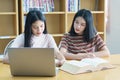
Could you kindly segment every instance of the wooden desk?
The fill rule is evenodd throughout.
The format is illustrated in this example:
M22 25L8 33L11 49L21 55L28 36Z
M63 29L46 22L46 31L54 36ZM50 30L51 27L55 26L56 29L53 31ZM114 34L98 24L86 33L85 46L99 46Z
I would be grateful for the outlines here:
M53 77L13 77L10 72L9 65L5 64L4 65L1 61L0 64L0 80L120 80L120 54L117 54L113 55L109 56L111 57L105 58L105 59L109 60L111 63L112 64L117 67L113 69L109 69L107 70L94 72L81 74L77 75L72 75L62 71L59 72L57 76Z

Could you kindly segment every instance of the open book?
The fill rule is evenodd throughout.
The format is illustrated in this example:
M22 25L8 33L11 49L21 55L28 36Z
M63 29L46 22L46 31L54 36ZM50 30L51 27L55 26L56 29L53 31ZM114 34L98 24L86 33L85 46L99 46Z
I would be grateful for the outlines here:
M113 67L108 61L101 58L96 57L98 58L87 58L80 60L82 61L73 60L67 61L62 65L60 69L69 73L74 74L83 73L87 72L91 72L96 71L103 70L111 68L113 68Z

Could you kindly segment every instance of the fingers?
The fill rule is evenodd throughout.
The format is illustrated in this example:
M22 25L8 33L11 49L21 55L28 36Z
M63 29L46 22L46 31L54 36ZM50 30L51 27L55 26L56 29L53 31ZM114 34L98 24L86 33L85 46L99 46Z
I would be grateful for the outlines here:
M67 60L59 60L55 59L56 67L59 67L63 65L63 63Z
M87 58L92 58L97 57L92 53L87 53Z
M78 53L77 55L79 59L90 58L92 58L97 57L92 53Z

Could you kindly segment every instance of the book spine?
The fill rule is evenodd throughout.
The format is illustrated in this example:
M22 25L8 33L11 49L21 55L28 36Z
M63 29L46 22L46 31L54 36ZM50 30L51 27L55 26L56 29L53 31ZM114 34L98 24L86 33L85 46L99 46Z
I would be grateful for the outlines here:
M95 9L93 10L97 11L98 10L98 6L99 0L95 0Z
M69 12L70 10L70 0L66 0L68 1L68 5L67 6Z
M80 10L80 0L78 0L78 10Z
M51 0L51 11L54 11L55 6L54 5L54 0Z

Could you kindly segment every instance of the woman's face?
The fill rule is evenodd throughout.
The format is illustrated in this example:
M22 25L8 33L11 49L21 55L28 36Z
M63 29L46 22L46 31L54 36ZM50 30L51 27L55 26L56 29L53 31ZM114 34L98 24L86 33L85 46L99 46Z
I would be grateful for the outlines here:
M82 35L84 30L85 30L86 26L86 22L83 17L77 17L74 22L74 28L75 32L79 35Z
M32 24L32 31L33 35L38 36L40 36L43 32L45 28L45 25L43 21L39 20L38 20L33 23Z

